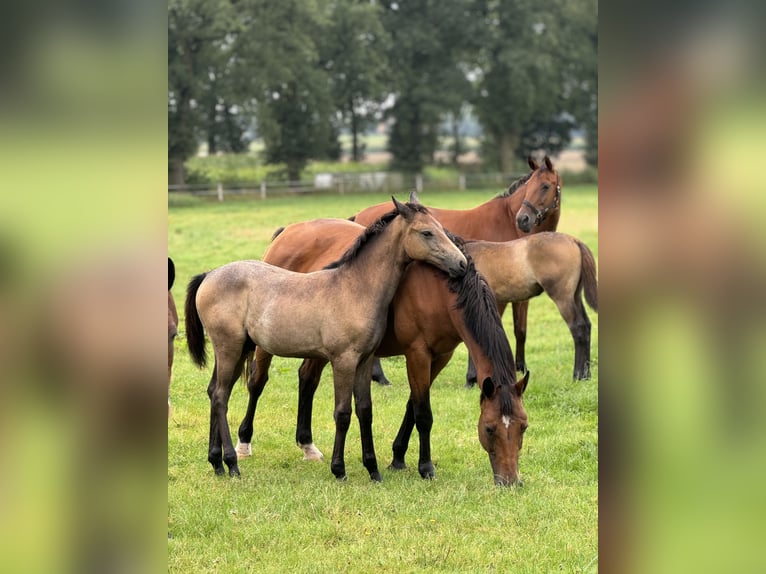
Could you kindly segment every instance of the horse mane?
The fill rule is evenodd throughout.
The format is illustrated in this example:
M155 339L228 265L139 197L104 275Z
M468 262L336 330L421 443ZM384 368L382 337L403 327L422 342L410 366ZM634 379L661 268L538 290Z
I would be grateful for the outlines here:
M530 172L511 183L509 187L502 193L495 197L497 198L506 198L512 195L520 188L530 179L534 172Z
M474 262L470 255L463 251L468 263L466 274L461 278L448 278L447 283L449 290L457 295L457 302L454 308L461 309L465 325L471 335L481 347L494 368L493 380L500 395L501 415L512 416L511 386L516 380L515 364L513 354L502 324L495 297L482 275L476 270ZM457 244L462 251L461 245Z
M382 233L386 229L390 222L400 214L396 209L383 215L376 221L366 228L364 232L360 235L352 246L337 260L325 266L323 269L335 269L355 259L364 248L368 244ZM427 213L426 208L419 204L407 203L406 205L412 209L421 213Z

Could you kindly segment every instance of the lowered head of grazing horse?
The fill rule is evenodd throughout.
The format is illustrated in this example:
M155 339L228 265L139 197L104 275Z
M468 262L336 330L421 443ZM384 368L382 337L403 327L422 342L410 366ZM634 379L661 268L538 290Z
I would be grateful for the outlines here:
M526 389L530 375L528 370L523 378L518 380L511 348L502 326L502 322L496 306L495 297L483 276L475 271L473 261L469 258L468 272L461 282L449 279L449 289L458 296L454 307L462 310L462 322L471 339L480 343L471 345L472 350L477 352L477 370L483 377L480 399L480 417L478 423L478 432L480 444L488 454L496 485L521 485L518 469L520 452L522 447L523 435L528 426L528 418L521 398Z
M553 166L549 157L545 155L543 166L539 165L530 157L528 163L532 172L512 185L506 193L511 194L523 184L525 184L525 194L521 207L516 214L516 225L521 232L528 233L532 231L533 227L540 227L546 219L550 220L543 230L555 230L559 219L561 202L561 180L560 176Z

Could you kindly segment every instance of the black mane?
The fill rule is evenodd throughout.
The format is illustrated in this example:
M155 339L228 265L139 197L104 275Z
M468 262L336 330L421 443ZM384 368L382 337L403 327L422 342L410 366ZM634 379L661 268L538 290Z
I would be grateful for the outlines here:
M337 260L325 266L323 269L332 269L337 268L355 259L365 246L369 244L374 238L379 236L388 225L399 213L396 209L385 214L379 219L366 228L363 234L359 236L353 245ZM407 203L406 205L416 211L423 213L427 213L426 208L419 204Z
M498 195L497 198L505 198L509 197L525 184L530 179L534 172L530 172L511 183L507 190L501 194Z
M515 364L513 354L502 324L495 297L482 275L477 271L470 255L464 253L468 262L467 272L463 278L450 278L447 282L449 290L457 295L456 309L462 309L464 322L471 335L481 347L494 369L493 378L497 391L500 392L501 415L512 416L511 387L516 381Z

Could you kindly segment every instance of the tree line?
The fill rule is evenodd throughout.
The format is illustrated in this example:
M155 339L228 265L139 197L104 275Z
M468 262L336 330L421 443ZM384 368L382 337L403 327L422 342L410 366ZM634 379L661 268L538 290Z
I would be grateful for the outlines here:
M572 128L578 127L586 132L588 162L597 163L597 0L169 0L168 31L168 111L169 181L183 183L183 162L195 153L201 140L206 142L210 153L246 151L246 133L254 127L264 143L266 162L286 164L289 179L297 180L309 159L339 159L341 130L350 132L352 161L359 161L364 155L360 135L381 116L391 120L388 146L393 169L415 173L433 161L443 122L449 118L455 132L453 155L461 153L458 121L470 108L483 126L482 156L487 163L504 172L512 172L517 159L540 147L552 154L568 144Z

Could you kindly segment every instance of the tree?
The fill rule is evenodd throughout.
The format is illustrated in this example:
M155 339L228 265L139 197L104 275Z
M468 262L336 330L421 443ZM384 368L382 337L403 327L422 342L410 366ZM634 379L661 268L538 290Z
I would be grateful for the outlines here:
M477 91L474 104L489 144L495 147L498 166L503 172L514 172L515 160L531 151L528 146L541 144L549 152L569 141L569 133L575 122L583 124L595 97L596 57L592 39L596 33L596 0L482 0L485 31L479 61Z
M325 157L337 147L337 128L334 124L331 85L327 74L320 64L319 40L327 29L327 2L315 0L243 0L238 3L245 31L239 35L236 47L238 76L243 79L251 96L251 106L255 113L258 130L264 141L265 149L264 156L268 163L286 163L289 180L297 180L309 159Z
M333 0L331 8L328 28L322 39L322 65L330 77L334 105L352 136L352 161L357 162L362 159L362 149L358 137L369 125L388 94L386 89L389 70L386 53L390 46L390 36L383 27L381 20L382 12L378 4L353 0Z
M184 181L184 161L197 151L204 115L201 103L210 79L210 69L221 67L228 57L228 46L233 33L234 23L230 0L169 0L168 9L168 142L169 182L181 185Z
M384 23L392 38L389 58L393 72L392 85L395 95L395 102L388 115L394 120L389 138L389 149L393 157L393 167L410 172L421 171L424 165L431 162L438 143L440 118L446 113L457 111L469 95L470 85L466 77L465 62L469 60L478 34L474 27L479 22L472 10L475 2L469 0L410 0L380 2L385 9Z

